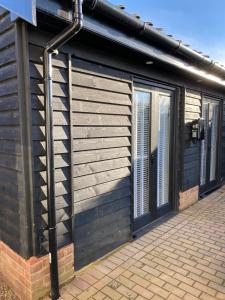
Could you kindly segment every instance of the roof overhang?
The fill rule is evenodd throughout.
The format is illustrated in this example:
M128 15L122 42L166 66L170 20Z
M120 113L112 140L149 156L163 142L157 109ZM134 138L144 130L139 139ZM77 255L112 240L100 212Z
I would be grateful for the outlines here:
M180 58L176 54L171 54L169 51L163 50L156 46L152 43L147 42L143 40L138 36L128 34L128 31L123 31L103 21L99 18L84 14L84 23L83 30L98 36L105 39L109 40L114 43L143 55L153 61L157 61L181 71L191 74L205 81L209 81L221 86L221 87L225 87L225 80L223 80L222 76L215 75L215 73L207 70L205 66L200 63L185 60ZM71 8L65 5L64 1L50 0L37 0L37 8L40 12L51 15L58 18L64 22L70 22L71 18Z
M197 67L159 49L134 37L132 37L114 28L108 26L99 21L88 16L85 16L84 21L84 29L87 31L100 36L124 47L128 48L145 56L149 57L149 59L157 62L158 61L170 66L174 67L177 69L190 73L199 77L202 79L212 81L224 87L225 87L225 81L219 77L209 73Z

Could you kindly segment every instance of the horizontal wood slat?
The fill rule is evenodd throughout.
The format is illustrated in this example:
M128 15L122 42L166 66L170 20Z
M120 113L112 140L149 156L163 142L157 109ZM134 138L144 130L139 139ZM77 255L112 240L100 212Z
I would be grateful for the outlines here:
M193 121L199 119L201 116L201 93L197 91L186 89L185 98L185 114L184 135L185 143L184 148L183 171L183 186L184 190L189 189L199 184L200 156L200 147L199 143L197 144L193 144L191 138L191 125Z
M14 78L16 75L17 70L16 66L16 63L10 63L12 64L8 64L4 66L0 67L0 81L9 80L7 79Z
M89 211L94 208L99 207L108 203L113 203L119 199L122 199L120 198L131 196L131 190L129 184L128 186L120 189L110 191L110 192L102 194L102 195L94 197L89 198L81 201L77 201L76 197L75 200L76 204L74 207L74 213L77 214L81 212L84 212Z
M14 26L10 26L8 23L8 30L6 30L2 32L1 33L1 40L0 49L3 48L5 48L9 46L10 45L15 44L15 30Z
M131 122L129 116L106 115L86 114L78 113L74 113L73 116L73 124L77 126L77 125L84 126L131 126Z
M221 156L221 173L222 181L224 181L225 179L225 102L223 99L222 114L222 130L221 137L222 135L221 142L222 147Z
M4 98L4 96L0 98L0 111L1 111L18 110L19 108L18 100L17 95L9 95L11 96L6 95Z
M115 69L109 68L101 64L99 64L80 59L76 57L75 59L72 59L72 67L73 71L81 73L89 74L102 77L113 79L116 81L120 81L130 83L131 79L131 77L129 74L119 70Z
M74 164L77 165L85 163L95 162L100 161L104 161L108 159L118 158L125 157L130 157L131 155L130 149L127 147L121 147L119 148L107 149L103 149L87 151L75 152L74 155Z
M75 139L73 142L73 149L76 153L77 152L84 150L95 150L102 149L115 148L120 147L131 146L129 137L123 137L119 138L115 137L116 138L109 138L79 139ZM55 154L59 154L68 153L69 149L69 140L56 140L54 144ZM45 141L34 141L34 156L40 156L45 155L46 148L46 144Z
M111 182L111 181L130 176L130 172L129 168L124 168L118 169L102 172L84 176L77 178L74 179L74 185L75 191L78 190L92 186L93 186L106 182Z
M130 128L126 127L109 127L111 126L105 127L82 127L74 126L73 131L73 137L76 138L89 138L108 137L126 137L131 136L131 132Z
M77 165L76 169L75 167L74 170L74 176L77 177L95 173L97 173L109 170L117 169L123 167L127 167L131 165L130 160L128 157L126 157L122 158L112 159L104 161L104 164L102 161L98 162L83 164Z
M75 202L78 201L79 201L107 193L115 190L124 188L130 186L130 177L127 177L122 180L115 180L110 182L97 185L97 186L85 188L86 189L79 190L74 193Z
M73 93L73 99L78 100L99 102L103 103L107 103L123 105L131 105L131 102L130 95L123 94L106 91L97 90L89 88L86 88L75 86L74 85L72 89Z
M1 48L1 44L0 47L0 66L11 63L15 62L16 58L16 53L15 44L11 44L13 45L8 46L5 48Z
M21 256L28 255L27 246L29 241L24 241L24 225L27 221L24 214L25 192L25 187L24 169L22 147L21 107L20 103L22 99L19 98L19 85L20 79L18 75L22 77L24 74L18 74L18 65L23 62L19 62L19 51L17 41L19 40L18 33L18 28L15 22L11 22L10 13L2 8L0 10L0 240L9 246Z
M79 60L73 60L73 72L72 77L73 85L72 90L73 102L72 106L73 112L73 145L74 155L73 159L74 163L74 196L75 228L76 232L75 237L75 253L77 253L77 258L76 265L79 267L97 258L107 250L112 250L116 243L119 244L120 240L118 237L120 231L122 239L127 241L130 223L131 187L130 171L131 143L130 139L131 133L131 95L132 89L128 76L116 70L88 62ZM117 224L112 229L111 224Z
M89 243L92 248L91 254L95 248L99 254L122 240L127 240L130 222L130 209L131 183L130 179L131 153L131 98L132 88L130 80L130 76L120 71L79 59L72 59L72 100L70 108L69 95L69 75L67 56L61 53L53 58L53 107L55 166L56 213L59 245L63 245L71 240L71 201L73 192L74 202L74 210L78 236L81 236L85 225L89 228L96 228L98 231L88 243L88 239L82 236L82 242L77 241L77 249L81 249ZM30 59L31 93L33 128L33 140L35 191L35 196L40 234L42 249L47 249L48 245L47 222L47 188L46 165L45 116L43 73L43 49L33 43L29 45ZM103 231L98 229L101 219L103 228L110 220L117 225L116 230L124 233L117 242L113 241L107 245L103 242L100 248L95 245ZM115 235L110 227L104 233L107 239ZM74 191L71 190L71 176L73 176ZM73 161L73 171L71 174L71 157ZM70 158L71 144L73 153ZM70 130L70 122L72 122L71 133ZM118 218L125 216L124 220ZM93 209L93 214L88 213ZM81 254L77 253L77 258Z
M97 113L95 114L104 114L127 115L131 115L131 110L129 106L123 106L114 104L112 105L103 103L99 103L83 101L80 101L76 100L78 101L73 101L73 105L72 108L74 112Z
M200 100L201 98L201 92L193 90L187 88L186 91L186 96L191 98Z
M55 161L55 178L56 182L55 186L56 196L56 215L57 223L61 223L67 221L70 226L66 226L60 229L58 224L59 231L57 238L59 242L58 247L62 247L67 243L71 242L71 202L70 174L69 170L70 166L70 159L69 155L70 147L70 122L69 113L68 82L68 60L66 55L61 53L52 59L53 67L53 120L54 126L53 133L54 137ZM30 65L32 113L33 131L33 142L35 190L35 197L38 217L37 228L41 243L42 251L46 250L48 246L48 236L45 231L48 225L47 214L48 210L47 203L47 189L46 164L45 107L43 73L43 48L33 44L29 44L30 56Z
M54 111L68 111L69 109L69 103L67 98L61 97L53 97L53 103L52 101ZM32 105L32 109L40 110L44 110L44 96L42 95L32 94L31 97Z
M201 108L200 110L201 106L202 105L199 106L195 105L197 106L186 104L186 112L200 113L199 114L201 113Z
M116 137L112 138L103 138L83 139L78 139L74 140L73 144L74 148L73 149L74 151L91 150L103 149L112 148L122 147L131 145L130 140L128 137Z
M185 118L190 120L194 120L199 118L200 117L200 113L186 111L185 114Z
M18 90L18 83L17 78L13 77L13 78L0 82L0 97L7 96L11 94L16 94Z
M35 62L41 64L43 63L43 48L37 44L30 42L29 45L29 54L30 62ZM60 53L55 57L53 57L52 62L53 66L63 68L67 68L68 64L66 55L62 53Z
M130 84L128 83L117 81L111 79L95 76L88 74L84 74L76 72L73 72L72 76L73 84L74 85L82 86L84 87L93 88L97 90L100 89L100 90L117 92L121 94L131 94L131 91Z
M4 13L0 11L0 17L1 21L0 26L0 32L5 32L3 31L10 29L8 28L12 27L10 14L6 12Z
M201 105L201 99L192 98L187 96L186 97L185 102L187 105L196 106L200 107Z

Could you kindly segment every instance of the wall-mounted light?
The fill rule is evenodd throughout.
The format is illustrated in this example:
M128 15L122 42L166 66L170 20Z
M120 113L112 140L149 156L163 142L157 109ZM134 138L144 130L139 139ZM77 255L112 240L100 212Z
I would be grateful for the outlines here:
M148 65L151 65L155 62L151 61L146 61L147 66Z
M193 143L197 143L197 141L200 141L204 139L205 137L205 130L204 125L205 121L204 118L198 118L200 119L193 120L191 126L192 130L191 128L192 141Z

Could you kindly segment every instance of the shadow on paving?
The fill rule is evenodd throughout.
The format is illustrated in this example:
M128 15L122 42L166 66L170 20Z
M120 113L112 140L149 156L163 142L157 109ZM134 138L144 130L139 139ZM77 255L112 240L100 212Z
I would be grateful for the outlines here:
M128 243L86 268L80 271L72 281L61 288L61 299L66 300L115 300L161 300L165 299L172 300L182 299L187 300L225 300L225 187L222 187L179 214L171 213L141 230L132 242Z

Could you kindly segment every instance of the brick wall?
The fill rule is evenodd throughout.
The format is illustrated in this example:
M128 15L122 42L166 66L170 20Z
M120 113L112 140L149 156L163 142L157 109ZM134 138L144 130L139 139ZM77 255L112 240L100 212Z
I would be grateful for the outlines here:
M38 299L43 296L49 293L50 289L50 280L49 269L48 256L40 257L31 257L30 259L26 260L20 256L0 240L0 277L15 293L19 298L23 300ZM62 284L74 276L74 270L73 266L74 262L73 251L73 245L71 244L63 248L58 251L59 271L59 276L60 284Z
M196 186L186 191L182 192L179 193L179 209L180 211L183 210L192 205L199 200L199 186Z

